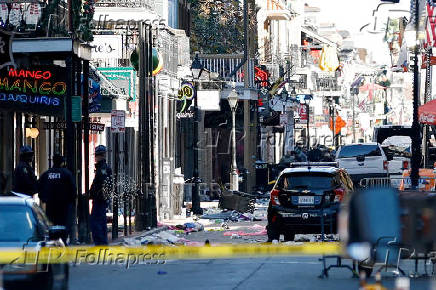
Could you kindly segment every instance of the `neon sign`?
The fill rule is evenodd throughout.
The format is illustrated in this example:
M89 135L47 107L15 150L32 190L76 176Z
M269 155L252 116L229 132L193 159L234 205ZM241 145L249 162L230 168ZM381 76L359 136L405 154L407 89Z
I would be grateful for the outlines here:
M65 68L51 66L49 67L41 67L30 69L11 69L0 74L0 107L11 109L17 111L46 115L62 116L64 108L64 99L67 88L66 82L63 80L66 75Z

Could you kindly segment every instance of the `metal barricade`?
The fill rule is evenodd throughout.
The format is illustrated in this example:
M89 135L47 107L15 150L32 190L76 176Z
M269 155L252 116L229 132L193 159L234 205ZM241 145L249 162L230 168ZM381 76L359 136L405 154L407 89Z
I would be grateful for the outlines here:
M391 178L387 177L383 177L385 178L365 178L361 180L359 184L361 188L376 187L390 187L392 186L392 182Z

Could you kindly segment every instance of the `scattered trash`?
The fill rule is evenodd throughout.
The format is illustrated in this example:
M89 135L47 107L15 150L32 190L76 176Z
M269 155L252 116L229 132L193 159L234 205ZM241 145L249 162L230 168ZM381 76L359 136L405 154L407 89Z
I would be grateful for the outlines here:
M279 244L279 241L278 240L274 240L273 239L272 244Z
M232 233L231 235L231 239L240 239L241 237L242 236L236 233Z
M229 225L226 223L222 223L221 226L223 229L230 229Z
M239 217L239 213L235 211L224 211L220 213L208 214L206 214L200 217L203 219L207 219L220 220L220 222L214 221L217 223L221 223L221 222L226 220L237 221Z
M188 223L185 223L184 225L186 233L187 232L197 232L202 231L204 230L204 226L200 223L196 222L193 223L192 222Z
M226 232L222 235L227 236L232 236L235 234L239 235L240 236L262 236L267 235L267 230L263 227L261 227L262 229L255 232L250 232L236 231L238 232L232 231Z
M315 237L314 236L302 235L297 235L294 240L296 242L308 242L315 241Z

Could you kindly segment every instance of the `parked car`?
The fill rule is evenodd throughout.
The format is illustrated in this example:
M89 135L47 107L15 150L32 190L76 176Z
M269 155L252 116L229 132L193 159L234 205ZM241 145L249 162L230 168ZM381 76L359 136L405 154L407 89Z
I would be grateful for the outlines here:
M268 219L267 232L269 241L278 240L281 234L283 234L286 242L294 240L296 234L307 234L322 233L322 224L324 224L324 234L336 233L337 229L337 216L340 204L343 198L352 192L353 188L353 183L345 170L330 166L324 166L321 164L307 164L299 167L285 169L281 173L273 189L270 194L270 201L268 209Z
M389 164L388 159L385 153L382 149L380 143L360 143L356 144L344 145L340 147L337 153L336 158L340 168L344 168L352 178L354 184L358 185L361 180L365 178L384 178L389 177L389 172L388 168Z
M65 228L60 226L50 226L49 222L42 209L36 204L32 198L26 198L15 196L2 196L0 199L0 249L3 247L23 249L34 249L40 247L64 247L61 237L64 237L66 232ZM29 264L22 265L18 264L0 265L3 272L3 281L5 289L68 289L68 277L69 269L68 264L35 265Z

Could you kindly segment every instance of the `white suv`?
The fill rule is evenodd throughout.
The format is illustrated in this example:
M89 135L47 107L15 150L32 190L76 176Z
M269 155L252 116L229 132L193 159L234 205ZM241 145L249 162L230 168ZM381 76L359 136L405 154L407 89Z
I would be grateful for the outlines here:
M336 160L340 168L345 168L355 184L358 185L361 179L366 178L372 178L389 177L388 164L387 156L379 143L361 143L359 144L352 144L341 146L336 155Z

